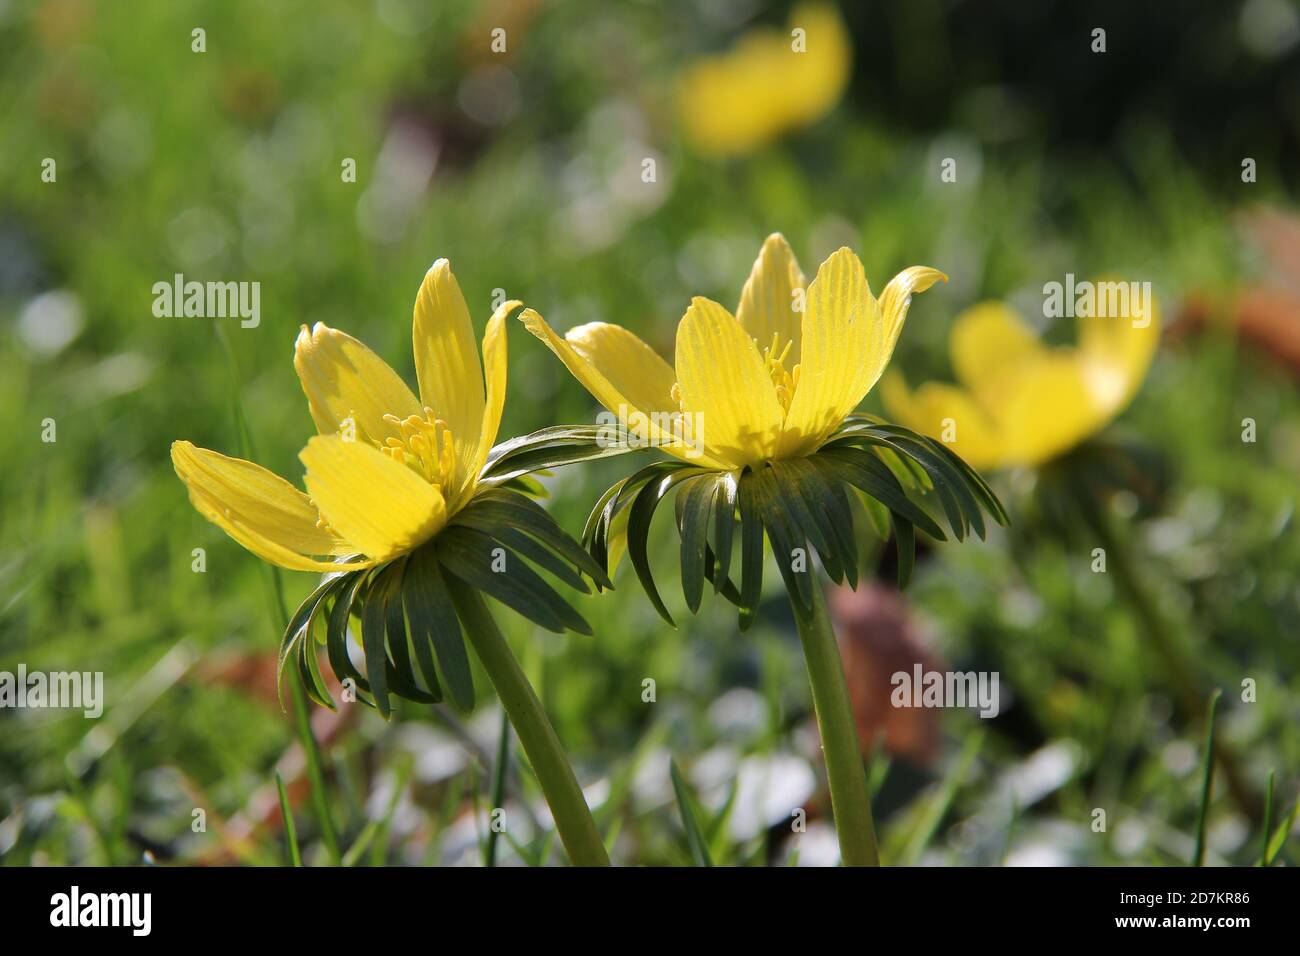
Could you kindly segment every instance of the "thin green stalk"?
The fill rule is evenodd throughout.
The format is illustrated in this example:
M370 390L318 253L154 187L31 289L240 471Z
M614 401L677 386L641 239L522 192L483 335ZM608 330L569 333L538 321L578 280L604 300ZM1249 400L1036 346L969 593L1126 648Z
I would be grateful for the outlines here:
M295 727L306 758L313 808L328 855L333 865L340 865L342 858L337 832L329 806L324 776L324 759L319 745L311 728L308 702L300 673L294 668L294 675L289 681L295 718ZM232 385L232 406L243 457L251 461L255 458L252 439L240 397L240 377L233 350L223 327L216 324L216 333L226 357ZM273 614L279 622L281 631L288 626L288 616L279 569L265 564L273 598Z
M560 742L527 678L478 591L469 587L455 587L450 592L470 643L493 684L540 785L549 806L561 839L573 864L580 866L609 866L609 858L577 780L565 756Z
M503 711L502 715L499 740L495 765L493 769L493 783L490 814L499 808L504 808L509 757L509 738L510 730L509 715ZM489 867L495 866L499 831L490 820L488 833L484 848L484 866Z
M1211 695L1209 701L1206 737L1206 751L1204 759L1201 794L1197 820L1195 843L1192 865L1197 867L1204 866L1208 812L1213 783L1215 760L1215 722L1221 691L1216 689Z
M696 867L712 867L713 863L694 811L690 794L685 782L675 761L670 759L670 777L678 804L692 858Z
M296 829L282 777L277 770L275 776L280 806L290 860L292 867L302 867L302 862L296 833Z
M803 647L826 764L834 819L840 845L842 863L846 866L879 866L879 857L870 804L866 772L859 745L839 648L827 612L825 598L819 585L814 582L812 610L804 609L795 595L791 594L791 602Z

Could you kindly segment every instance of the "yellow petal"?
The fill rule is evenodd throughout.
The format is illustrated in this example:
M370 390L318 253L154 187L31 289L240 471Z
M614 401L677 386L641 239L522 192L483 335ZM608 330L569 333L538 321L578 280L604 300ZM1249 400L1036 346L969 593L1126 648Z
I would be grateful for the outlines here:
M382 418L387 413L401 418L421 412L419 402L398 374L366 346L351 336L318 323L310 330L303 326L295 344L294 364L307 397L312 416L321 434L332 434L346 429L349 419L355 425L357 437L382 443L388 437L397 435L397 431Z
M807 286L792 249L780 233L774 233L766 239L743 289L736 317L749 335L756 340L760 348L767 348L776 335L780 348L789 341L794 344L784 366L791 368L799 362L802 313L795 309L794 292Z
M671 432L661 428L679 410L671 395L677 377L671 366L640 338L619 326L597 322L573 328L562 339L535 310L527 309L519 317L531 333L545 343L596 400L626 425L642 429L656 445L677 456L701 464L717 464L706 455L693 458L673 440Z
M996 409L1005 401L1007 390L1027 365L1042 357L1044 350L1037 335L1004 303L993 301L974 306L962 312L955 320L949 336L950 356L956 378L978 395L986 406Z
M949 277L939 270L924 266L911 266L898 274L884 287L879 304L885 328L886 353L876 378L888 363L907 316L913 295L927 290L938 281L947 282Z
M799 380L785 420L782 456L808 454L860 402L883 368L884 329L877 303L871 293L861 262L852 251L844 246L823 262L808 290L801 335L802 345Z
M486 390L485 410L473 457L466 465L466 471L457 499L458 503L465 501L471 493L498 433L503 412L508 372L506 321L510 314L523 303L512 299L502 304L489 320L482 345Z
M256 464L197 447L185 440L172 444L171 457L176 473L186 485L195 508L248 550L267 561L292 570L315 571L337 571L341 566L312 556L349 554L357 551L336 534L318 526L319 513L308 497L288 482Z
M344 441L340 436L318 436L311 439L298 457L307 468L305 483L313 501L330 525L361 551L377 561L384 561L416 548L443 527L447 518L446 504L440 491L408 468L368 444Z
M446 259L438 259L426 273L414 306L413 345L421 399L424 405L433 409L436 416L446 422L452 434L456 460L461 463L471 461L482 430L485 402L483 375L471 318L462 293Z
M783 411L770 376L755 343L725 307L703 297L695 297L679 325L676 340L676 373L684 411L701 415L708 455L737 467L774 457L781 432Z
M1161 318L1158 304L1153 296L1143 295L1144 301L1128 301L1128 294L1106 306L1106 314L1076 319L1080 352L1085 362L1085 369L1095 401L1117 414L1127 406L1145 378L1155 354L1160 338ZM1109 298L1108 284L1113 280L1101 279L1096 282L1099 313L1102 297Z
M1003 458L1002 437L998 424L978 403L971 394L955 386L932 382L921 385L915 392L910 391L900 373L892 372L885 376L881 384L881 396L890 416L909 428L942 441L969 464L978 469L999 465Z
M1097 388L1084 360L1074 349L1048 351L1018 370L1003 401L1001 442L1003 449L1000 464L1036 466L1072 448L1104 426L1117 411Z
M957 422L955 450L976 467L1036 466L1063 454L1101 429L1128 404L1146 374L1159 341L1160 318L1153 299L1145 307L1107 308L1107 315L1078 319L1079 347L1048 348L1008 307L998 302L983 303L964 312L954 324L950 340L952 362L958 378L970 388L970 392L930 382L912 394L893 377L886 381L884 397L891 414L908 426L940 438L945 422ZM1099 295L1108 293L1099 281Z

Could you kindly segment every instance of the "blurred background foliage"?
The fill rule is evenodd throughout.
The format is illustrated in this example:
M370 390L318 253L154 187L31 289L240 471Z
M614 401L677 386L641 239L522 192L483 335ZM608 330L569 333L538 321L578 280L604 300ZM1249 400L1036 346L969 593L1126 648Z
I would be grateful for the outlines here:
M413 381L408 337L413 293L432 259L449 257L481 327L497 288L537 309L559 330L598 319L629 326L665 353L690 295L734 303L764 235L782 230L808 271L842 243L859 252L877 289L903 266L933 264L952 278L915 302L894 360L913 379L950 378L945 337L953 314L991 296L1040 316L1043 283L1107 272L1153 282L1169 327L1149 379L1116 429L1162 464L1155 500L1122 491L1112 503L1160 615L1210 685L1224 688L1219 736L1238 756L1249 799L1216 785L1209 809L1209 861L1251 863L1260 856L1265 780L1276 770L1279 813L1300 788L1300 552L1294 517L1300 458L1300 225L1291 218L1300 139L1300 11L1286 0L1151 5L940 1L845 5L851 68L832 107L739 156L716 158L684 137L677 106L689 64L732 48L756 24L784 34L800 15L783 3L306 2L109 3L0 1L0 638L0 669L104 671L108 706L98 722L60 711L0 710L0 860L6 863L284 862L273 770L285 776L308 862L323 859L291 723L274 696L278 616L263 567L191 509L166 457L176 437L238 455L235 401L243 407L261 463L296 479L296 454L313 427L289 360L298 325L320 320L358 335ZM992 475L1014 524L984 544L933 545L901 602L892 592L889 550L863 533L863 550L881 554L880 582L834 598L863 734L875 742L872 775L886 861L937 863L1183 863L1193 851L1205 725L1177 712L1177 692L1112 577L1090 571L1093 540L1039 520L1031 473ZM666 630L624 567L615 592L578 603L598 637L551 636L499 615L574 759L619 864L691 862L668 772L670 757L684 768L715 863L825 863L836 858L798 642L770 570L768 609L743 639L722 601L689 618L674 587L663 589L681 630ZM501 721L494 699L470 717L405 703L393 724L357 707L315 716L349 862L480 863ZM593 402L538 342L513 327L504 437L552 423L592 421ZM918 662L1001 672L999 717L887 709L888 675ZM153 317L151 286L180 272L188 278L261 282L261 322ZM503 862L539 862L558 854L528 769L512 761ZM555 517L576 534L594 497L630 466L617 459L548 478ZM676 535L657 528L659 567L676 563ZM285 576L291 602L311 588L310 575ZM940 182L943 159L957 159L957 182ZM1106 53L1091 53L1094 27L1106 28ZM790 832L795 808L808 810L807 831ZM1242 442L1243 418L1257 422L1257 442ZM1242 182L1244 158L1257 161L1257 182ZM44 419L56 420L57 442L41 441Z

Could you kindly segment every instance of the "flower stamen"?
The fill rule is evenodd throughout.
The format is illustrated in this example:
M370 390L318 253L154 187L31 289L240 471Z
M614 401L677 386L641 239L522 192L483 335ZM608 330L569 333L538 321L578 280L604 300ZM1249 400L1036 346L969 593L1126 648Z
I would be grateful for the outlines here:
M413 414L402 420L391 414L383 415L384 420L399 430L400 436L389 436L380 450L395 460L411 468L434 486L450 485L455 468L455 456L453 436L446 422L436 417L432 409L425 406L423 416Z
M783 409L788 412L792 400L798 384L801 366L797 364L788 372L784 366L790 355L794 342L790 340L781 345L778 333L774 332L771 343L763 353L763 360L775 388L777 398Z

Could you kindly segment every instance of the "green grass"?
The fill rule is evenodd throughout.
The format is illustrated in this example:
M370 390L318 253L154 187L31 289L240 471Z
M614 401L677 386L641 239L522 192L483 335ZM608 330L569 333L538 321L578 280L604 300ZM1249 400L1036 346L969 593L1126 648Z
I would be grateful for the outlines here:
M733 164L701 161L676 139L668 106L672 77L693 46L654 5L556 6L511 41L520 109L501 129L477 126L456 107L459 82L482 62L465 13L438 12L422 33L407 35L347 3L156 4L145 17L104 6L18 4L0 28L0 235L8 261L0 294L0 669L104 671L108 706L99 722L58 712L0 710L0 857L6 864L192 862L218 858L281 866L300 850L303 864L482 862L489 802L504 792L511 827L488 851L497 864L561 860L526 762L495 778L500 716L483 673L476 672L479 711L467 717L398 701L395 721L350 712L326 742L332 842L289 772L284 781L296 835L279 830L274 785L297 741L293 712L279 709L271 685L216 679L222 661L274 658L280 626L268 600L264 568L191 509L167 459L174 438L237 454L236 396L263 464L296 480L298 451L313 429L290 360L299 324L323 321L361 337L412 381L410 306L426 266L449 256L481 329L499 287L563 329L597 318L630 326L666 354L691 294L733 305L764 235L784 231L808 273L841 242L859 251L877 291L896 270L918 262L946 269L953 281L918 297L894 359L913 379L949 375L944 335L957 310L991 295L1032 307L1045 280L1106 270L1151 277L1169 317L1190 291L1224 293L1250 278L1231 218L1247 201L1282 200L1264 183L1239 198L1205 188L1156 129L1130 154L1074 164L1037 142L983 143L980 180L941 188L928 166L930 144L879 125L869 103L851 97L819 125ZM890 760L875 803L881 846L908 862L985 863L1051 857L1072 863L1185 865L1204 809L1205 862L1253 864L1266 844L1279 863L1300 862L1294 841L1264 837L1265 782L1276 772L1276 808L1293 807L1300 778L1296 480L1300 467L1300 391L1277 363L1217 332L1165 346L1121 428L1166 458L1172 481L1156 512L1125 524L1156 601L1212 686L1223 688L1216 739L1240 754L1260 815L1248 820L1217 778L1202 807L1204 723L1178 718L1167 677L1110 579L1088 572L1090 544L1036 528L1022 476L993 476L1013 523L985 544L941 545L919 563L906 600L953 668L997 670L1015 705L996 722L945 711L938 760L923 770ZM511 613L497 615L591 793L609 795L594 811L617 864L810 862L802 838L777 839L795 806L759 808L767 765L819 773L799 644L773 568L759 622L742 638L730 608L710 595L693 618L674 583L678 541L662 515L652 534L652 560L677 631L660 621L624 562L613 593L573 599L597 636L542 634ZM503 438L556 422L592 422L594 404L541 344L514 325ZM174 274L262 282L260 327L220 320L241 376L237 397L211 320L154 318L151 285ZM438 167L382 239L372 217L393 117L439 145ZM78 335L52 354L34 348L18 321L33 295L51 288L72 292L84 318ZM597 495L632 466L618 459L555 474L548 508L575 535ZM813 826L826 822L815 792L790 785ZM586 37L627 50L629 71L613 69ZM311 575L283 574L289 607L313 586ZM641 184L639 159L659 156L660 184ZM341 158L357 158L359 182L340 182ZM209 52L190 52L190 29L205 26ZM1260 423L1257 444L1238 440L1245 416ZM58 158L57 183L39 179L44 156ZM56 420L57 442L41 442L43 419ZM191 571L193 548L206 549L206 572Z

